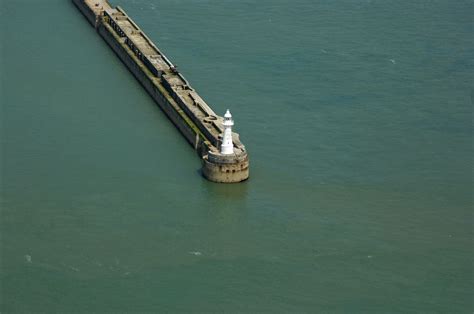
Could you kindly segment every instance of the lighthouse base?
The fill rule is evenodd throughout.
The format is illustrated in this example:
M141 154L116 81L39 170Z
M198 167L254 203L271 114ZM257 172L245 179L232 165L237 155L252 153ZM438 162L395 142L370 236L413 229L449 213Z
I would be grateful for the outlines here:
M249 175L249 160L246 152L229 155L225 155L215 152L209 152L207 155L203 156L203 163L202 172L205 178L213 182L226 183L237 183L248 179Z

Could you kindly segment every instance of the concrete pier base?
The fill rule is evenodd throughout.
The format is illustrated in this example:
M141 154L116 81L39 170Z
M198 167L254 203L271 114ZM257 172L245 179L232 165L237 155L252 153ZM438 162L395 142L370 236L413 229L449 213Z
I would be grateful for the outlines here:
M249 160L246 152L242 152L230 155L223 155L217 152L210 151L208 155L203 156L203 167L202 169L204 177L213 182L228 183L234 183L243 181L248 179L249 175Z
M236 183L244 181L248 179L249 175L249 167L248 158L245 162L230 164L221 164L213 163L208 161L207 157L204 157L202 171L205 178L211 181L221 183Z

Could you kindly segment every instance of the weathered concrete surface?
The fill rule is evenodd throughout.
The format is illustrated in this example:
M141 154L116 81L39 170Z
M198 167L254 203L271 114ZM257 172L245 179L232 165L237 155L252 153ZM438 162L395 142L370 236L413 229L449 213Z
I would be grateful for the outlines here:
M111 7L110 3L106 0L73 0L74 3L93 26L97 26L102 12L107 9L110 9Z
M203 169L203 175L209 180L214 182L227 183L238 182L246 180L249 175L249 162L247 154L239 154L225 155L225 156L217 152L209 151L207 155L203 156L203 160L204 164Z
M212 110L190 85L182 75L168 59L127 15L120 7L113 8L107 0L72 0L76 5L141 84L198 153L201 157L203 162L202 174L210 181L228 183L245 181L249 176L249 162L247 153L237 133L233 133L234 149L234 155L222 155L219 151L221 140L223 118L215 114Z

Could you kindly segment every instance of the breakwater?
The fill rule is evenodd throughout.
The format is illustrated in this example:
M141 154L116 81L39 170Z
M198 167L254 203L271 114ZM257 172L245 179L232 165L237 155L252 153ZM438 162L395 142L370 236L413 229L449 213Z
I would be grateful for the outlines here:
M121 7L114 7L106 0L73 0L74 3L122 61L179 130L196 151L202 160L202 175L210 181L228 183L245 181L249 176L249 161L247 152L237 133L231 132L232 153L223 153L221 149L224 130L224 118L216 114L191 86L185 78L127 14Z

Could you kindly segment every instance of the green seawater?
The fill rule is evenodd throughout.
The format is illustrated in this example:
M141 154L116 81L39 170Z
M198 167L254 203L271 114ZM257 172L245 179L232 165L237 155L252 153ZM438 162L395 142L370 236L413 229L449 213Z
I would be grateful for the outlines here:
M159 46L218 114L230 109L251 159L251 179L243 184L219 185L201 178L198 156L97 33L69 0L0 0L1 209L0 216L0 313L134 312L357 313L473 313L473 277L472 138L474 63L474 2L470 0L257 0L116 0Z

